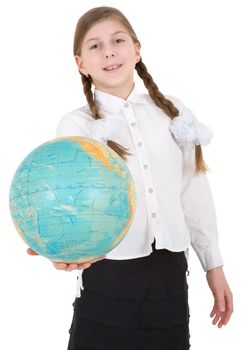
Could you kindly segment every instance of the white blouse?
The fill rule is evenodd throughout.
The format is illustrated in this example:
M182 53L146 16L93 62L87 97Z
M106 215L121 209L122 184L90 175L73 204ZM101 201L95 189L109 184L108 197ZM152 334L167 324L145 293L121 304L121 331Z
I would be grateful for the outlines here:
M215 210L207 177L204 173L195 174L195 157L194 144L207 144L212 136L209 129L198 122L189 109L179 100L171 96L167 96L180 111L180 115L172 120L159 108L152 101L148 95L137 92L134 88L127 100L95 90L95 97L99 112L103 119L95 120L91 117L88 106L76 109L64 116L60 121L57 128L56 137L71 136L83 136L93 138L105 143L109 140L115 141L129 150L132 155L128 156L126 163L135 181L137 198L134 220L125 236L120 243L107 254L107 259L129 259L147 256L152 252L151 245L156 238L156 249L167 249L175 252L186 251L191 243L205 271L223 264L219 249Z

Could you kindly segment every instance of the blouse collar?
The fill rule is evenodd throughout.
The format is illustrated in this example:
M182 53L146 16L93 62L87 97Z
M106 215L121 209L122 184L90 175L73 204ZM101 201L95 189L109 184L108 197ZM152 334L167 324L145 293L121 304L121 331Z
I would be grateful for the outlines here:
M127 99L124 99L95 89L94 92L95 99L99 109L103 109L102 110L111 114L120 112L125 106L129 104L133 104L137 102L146 103L146 99L144 98L144 94L138 92L135 86L134 86L133 90L132 90Z

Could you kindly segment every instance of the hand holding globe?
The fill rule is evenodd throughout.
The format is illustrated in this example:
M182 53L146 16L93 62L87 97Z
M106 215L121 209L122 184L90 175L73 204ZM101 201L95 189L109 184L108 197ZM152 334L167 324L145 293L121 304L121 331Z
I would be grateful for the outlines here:
M106 255L98 259L92 261L80 263L81 264L75 263L56 262L52 262L55 268L58 270L72 271L75 270L83 270L91 266L92 263L102 260L106 258ZM40 255L33 250L34 249L29 248L27 250L28 255L35 256Z

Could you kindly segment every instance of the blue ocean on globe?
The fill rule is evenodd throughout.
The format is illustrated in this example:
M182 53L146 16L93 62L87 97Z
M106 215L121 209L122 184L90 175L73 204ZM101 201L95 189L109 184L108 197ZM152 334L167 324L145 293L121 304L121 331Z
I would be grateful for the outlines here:
M108 146L89 138L81 137L66 137L52 140L41 145L32 151L19 165L13 178L10 190L10 212L17 231L28 245L38 253L54 261L75 262L89 261L105 254L114 248L125 236L134 218L136 198L134 181L124 160Z

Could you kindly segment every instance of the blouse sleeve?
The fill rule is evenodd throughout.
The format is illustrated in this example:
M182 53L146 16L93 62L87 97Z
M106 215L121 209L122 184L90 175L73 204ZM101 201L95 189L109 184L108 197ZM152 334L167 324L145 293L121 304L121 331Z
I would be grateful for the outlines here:
M56 133L56 137L77 136L87 137L93 139L107 145L108 140L116 139L121 128L120 121L110 118L106 118L100 119L95 120L82 114L81 112L77 111L73 111L61 119L57 127Z
M207 271L215 267L222 266L223 264L218 245L218 235L215 208L207 175L203 173L195 173L195 148L183 150L183 176L181 200L186 223L190 233L191 239L191 244L197 255L201 263L204 270Z
M218 235L215 208L208 179L206 174L202 172L196 173L195 148L195 144L205 145L209 143L212 138L212 130L208 127L200 123L195 116L193 111L186 107L181 100L173 96L169 96L169 98L179 110L179 116L172 121L170 125L170 129L176 141L181 148L183 153L182 174L182 181L181 202L187 227L189 231L191 239L191 244L197 255L201 263L204 270L207 271L215 267L223 265L222 259L218 245Z
M88 133L86 121L81 118L79 119L81 120L76 120L75 118L66 115L62 118L58 124L56 131L56 137L58 137L79 136L88 137Z

